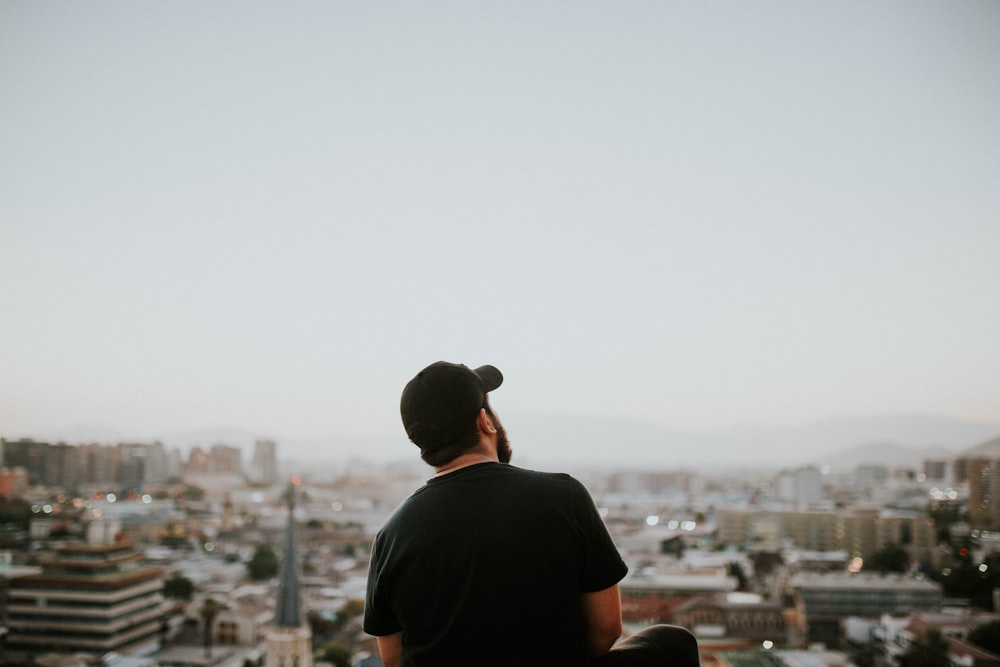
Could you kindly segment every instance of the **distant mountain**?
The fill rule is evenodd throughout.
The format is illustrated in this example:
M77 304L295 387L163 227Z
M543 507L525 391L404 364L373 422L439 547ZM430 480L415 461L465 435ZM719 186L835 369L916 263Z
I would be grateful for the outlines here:
M865 463L879 463L892 467L919 465L926 458L953 456L961 450L1000 436L1000 423L985 423L922 415L898 416L849 417L826 419L791 428L732 428L715 435L723 442L740 442L751 451L769 458L780 458L794 465L814 464L829 465L835 471L849 469ZM737 451L731 454L751 464L745 455L741 457Z
M970 457L979 456L984 458L995 459L1000 459L1000 438L995 438L988 442L984 442L972 447L962 450L961 455Z
M940 460L949 460L955 457L958 452L942 447L919 448L890 443L871 443L859 445L818 457L809 463L819 467L826 466L833 472L849 472L862 465L881 465L891 470L898 469L921 470L923 461L931 459Z
M1000 423L981 423L925 416L885 416L827 419L789 428L742 426L697 433L667 430L645 422L617 419L511 415L508 426L515 452L538 460L649 467L730 468L787 468L805 465L830 465L833 470L851 468L860 463L881 463L890 467L919 466L925 457L954 456L958 451L1000 436Z

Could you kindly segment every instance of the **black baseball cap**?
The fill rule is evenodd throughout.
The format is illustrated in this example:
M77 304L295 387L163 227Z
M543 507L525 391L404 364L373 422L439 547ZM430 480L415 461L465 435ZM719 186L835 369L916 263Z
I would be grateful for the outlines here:
M421 370L405 387L401 395L400 410L403 424L409 439L423 450L433 451L441 448L472 432L475 428L475 417L484 406L486 394L500 386L503 380L501 372L492 365L484 365L473 370L462 364L438 361Z

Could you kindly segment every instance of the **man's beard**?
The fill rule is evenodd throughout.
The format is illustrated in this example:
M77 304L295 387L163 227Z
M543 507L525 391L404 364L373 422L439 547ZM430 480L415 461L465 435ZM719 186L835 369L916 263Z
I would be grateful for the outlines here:
M508 464L512 456L512 452L506 432L502 424L490 405L488 394L484 399L484 409L491 419L497 432L497 452L499 462Z
M497 451L499 463L509 463L512 456L512 452L506 432L499 420L494 415L494 425L497 431Z

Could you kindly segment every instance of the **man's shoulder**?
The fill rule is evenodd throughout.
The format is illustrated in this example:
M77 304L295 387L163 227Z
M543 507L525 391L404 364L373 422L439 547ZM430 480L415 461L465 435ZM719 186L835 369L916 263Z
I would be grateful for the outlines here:
M582 484L568 473L560 472L540 471L526 468L522 468L508 464L499 466L499 469L517 479L522 479L541 484L570 485L575 486Z
M527 490L533 490L539 493L565 498L585 496L589 497L589 493L581 482L568 473L558 472L540 471L508 465L503 465L498 476L506 478L503 482L517 488Z

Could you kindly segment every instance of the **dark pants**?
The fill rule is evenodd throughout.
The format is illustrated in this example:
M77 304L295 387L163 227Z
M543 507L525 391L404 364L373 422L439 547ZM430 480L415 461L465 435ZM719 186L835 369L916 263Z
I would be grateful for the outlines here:
M607 655L591 660L592 667L696 667L700 665L696 638L684 628L667 625L658 625L649 627L622 640Z

